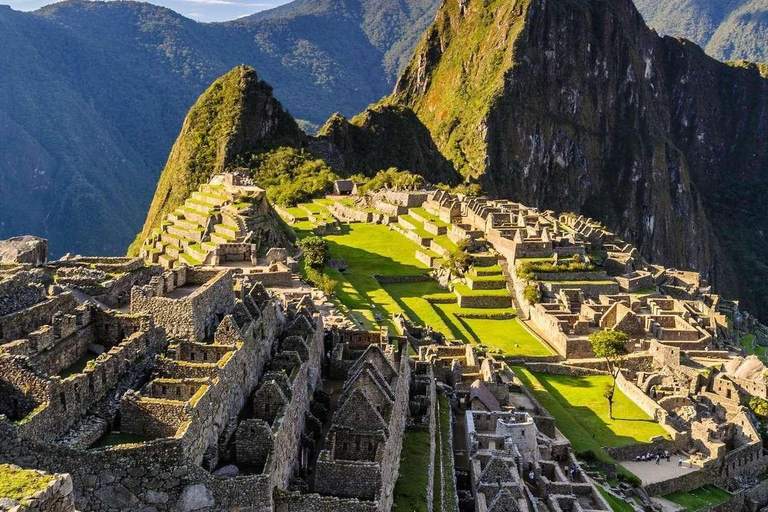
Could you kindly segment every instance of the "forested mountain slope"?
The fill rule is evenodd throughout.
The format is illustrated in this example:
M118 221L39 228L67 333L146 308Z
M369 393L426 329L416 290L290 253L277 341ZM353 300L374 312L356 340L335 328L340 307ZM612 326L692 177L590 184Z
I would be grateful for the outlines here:
M334 112L353 115L391 91L399 64L409 57L415 42L432 19L438 4L437 0L300 0L254 17L226 23L200 24L162 7L136 2L91 2L75 0L49 6L28 14L0 6L0 136L5 143L0 144L0 238L28 232L49 238L53 256L68 252L120 254L139 230L157 180L185 114L205 88L218 77L241 63L251 65L274 87L287 108L297 119L320 125Z

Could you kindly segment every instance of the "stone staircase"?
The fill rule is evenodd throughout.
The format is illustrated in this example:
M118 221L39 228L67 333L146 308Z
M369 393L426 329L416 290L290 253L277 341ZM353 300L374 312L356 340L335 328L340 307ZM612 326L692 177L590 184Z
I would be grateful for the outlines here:
M167 269L182 265L194 266L205 264L218 245L242 242L246 236L245 224L238 211L249 204L239 204L240 194L236 189L218 184L204 184L187 199L184 204L168 214L161 224L144 243L141 250L141 256L149 263L158 263Z

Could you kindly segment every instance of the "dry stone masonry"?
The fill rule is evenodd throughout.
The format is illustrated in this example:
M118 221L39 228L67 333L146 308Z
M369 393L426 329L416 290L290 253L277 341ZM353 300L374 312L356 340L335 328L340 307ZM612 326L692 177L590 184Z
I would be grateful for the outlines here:
M594 221L580 216L541 211L516 203L433 191L377 191L359 197L353 183L338 182L335 196L280 212L289 223L307 222L318 235L338 230L341 222L382 223L417 243L415 257L432 268L431 274L400 277L373 275L380 284L436 279L449 293L427 299L454 303L465 318L520 319L555 355L514 359L536 372L576 376L606 374L605 362L593 357L588 335L610 329L629 334L629 354L617 379L617 388L669 434L651 443L604 449L608 455L629 469L650 449L685 454L688 471L668 478L642 480L640 489L609 485L617 470L615 464L580 461L552 417L503 358L454 340L402 313L391 318L395 331L359 329L324 294L300 281L296 253L261 189L241 174L215 175L162 223L135 258L67 257L49 263L44 240L24 237L0 244L0 463L50 477L46 486L20 501L0 500L0 508L18 510L368 512L392 510L401 493L405 437L418 432L428 440L428 456L417 470L427 476L425 509L487 512L611 510L598 486L654 511L650 497L714 484L734 493L728 504L733 510L768 506L768 486L762 483L768 464L753 401L768 401L765 363L739 346L740 334L768 332L733 303L715 295L698 274L650 264L631 246ZM458 274L447 262L463 250L471 256L472 268Z

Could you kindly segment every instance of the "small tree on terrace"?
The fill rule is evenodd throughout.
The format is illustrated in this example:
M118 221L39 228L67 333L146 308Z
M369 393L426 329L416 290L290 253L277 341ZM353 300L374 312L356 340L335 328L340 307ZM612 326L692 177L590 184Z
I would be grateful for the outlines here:
M302 240L299 244L304 252L305 263L311 267L317 269L322 269L328 261L330 257L330 253L328 245L326 241L320 237L316 236L311 236Z
M445 263L451 275L463 276L473 264L473 258L469 252L470 242L466 239L462 239L456 244L456 248L449 253L446 258Z
M619 331L602 331L593 333L589 337L591 347L596 357L601 358L605 360L612 378L612 383L606 386L604 393L605 398L608 400L609 412L609 417L613 420L613 403L616 387L616 380L624 363L625 357L628 353L627 344L629 341L629 337L626 333Z

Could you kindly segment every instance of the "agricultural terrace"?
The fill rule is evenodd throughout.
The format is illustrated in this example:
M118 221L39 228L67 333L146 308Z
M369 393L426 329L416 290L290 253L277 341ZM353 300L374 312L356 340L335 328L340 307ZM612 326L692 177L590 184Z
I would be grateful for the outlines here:
M430 268L416 259L415 253L419 246L401 234L382 225L354 223L341 226L339 231L322 236L328 242L332 258L343 261L347 268L342 271L327 267L325 272L337 282L335 290L338 301L366 330L385 325L395 332L391 319L394 313L406 314L415 324L428 325L450 338L485 347L490 351L502 355L546 356L552 354L551 350L517 320L514 308L484 309L462 308L458 304L454 293L440 288L435 280L406 283L379 283L373 275L394 276L422 276L430 273ZM298 221L293 226L300 238L311 234L311 225L306 221ZM466 318L474 314L481 314L495 318Z

